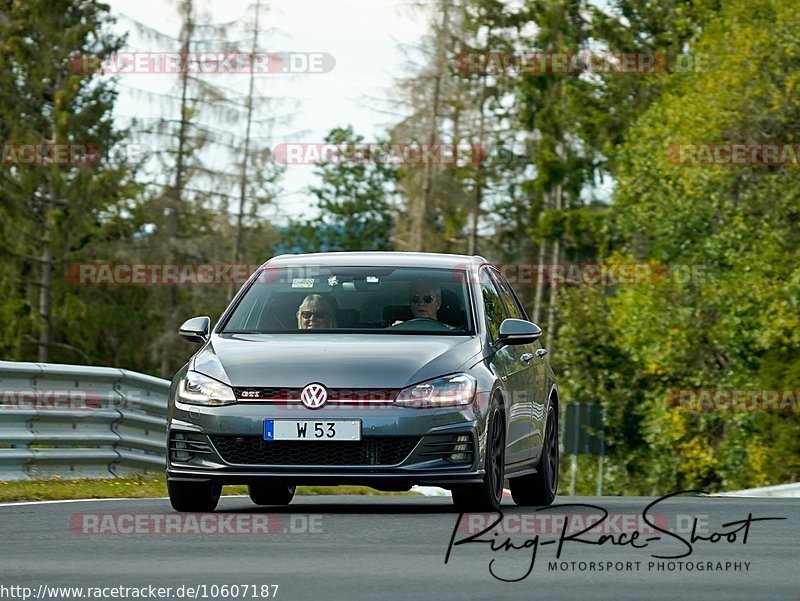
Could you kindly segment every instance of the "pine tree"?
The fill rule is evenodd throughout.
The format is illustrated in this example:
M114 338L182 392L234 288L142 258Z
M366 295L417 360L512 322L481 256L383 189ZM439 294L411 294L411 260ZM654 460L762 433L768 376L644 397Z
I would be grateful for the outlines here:
M130 172L124 161L112 160L111 149L122 141L121 133L115 129L111 114L116 96L113 81L96 77L92 71L76 67L84 56L115 52L124 41L107 33L111 21L107 6L90 0L27 0L2 3L0 10L0 129L5 154L0 173L0 254L3 258L2 279L16 292L15 299L3 299L5 317L11 317L5 352L18 359L51 360L55 357L88 359L78 346L63 341L69 334L67 298L71 295L64 274L73 255L97 229L100 215L111 208L123 196ZM14 161L17 144L34 144L48 160L48 164L22 165ZM85 149L92 157L83 162L57 154L69 145Z

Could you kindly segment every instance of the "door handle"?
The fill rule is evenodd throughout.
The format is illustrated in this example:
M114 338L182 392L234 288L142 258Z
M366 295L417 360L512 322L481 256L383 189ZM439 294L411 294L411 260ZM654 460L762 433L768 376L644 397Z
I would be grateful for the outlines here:
M536 356L540 358L543 358L547 353L548 352L547 349L543 348L536 350Z
M533 355L529 353L525 353L520 356L520 359L523 363L527 363L526 364L530 362L533 356Z

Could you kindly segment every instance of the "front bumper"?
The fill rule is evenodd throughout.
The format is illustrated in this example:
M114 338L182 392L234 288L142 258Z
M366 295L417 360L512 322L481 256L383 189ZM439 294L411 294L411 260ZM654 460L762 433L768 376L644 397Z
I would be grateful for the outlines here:
M430 409L414 409L385 405L370 407L330 405L318 410L309 410L300 405L286 405L252 402L241 402L234 405L219 407L204 407L175 403L169 416L167 476L171 480L194 481L214 480L226 484L247 484L266 479L294 484L317 484L321 485L362 484L390 490L402 490L414 484L450 486L483 482L484 473L485 418L478 407ZM263 441L264 419L359 419L362 424L362 442Z

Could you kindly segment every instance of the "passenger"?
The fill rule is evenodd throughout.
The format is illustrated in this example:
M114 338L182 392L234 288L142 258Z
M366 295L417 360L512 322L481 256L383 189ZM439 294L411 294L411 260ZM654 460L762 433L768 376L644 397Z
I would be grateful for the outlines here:
M336 312L332 300L317 294L311 294L306 297L301 304L297 312L298 329L328 329L337 327Z

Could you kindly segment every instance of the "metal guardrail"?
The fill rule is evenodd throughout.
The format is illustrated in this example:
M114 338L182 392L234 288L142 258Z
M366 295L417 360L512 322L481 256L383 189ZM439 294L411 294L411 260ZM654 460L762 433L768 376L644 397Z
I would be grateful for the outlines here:
M0 480L21 480L59 476L66 479L84 477L111 477L145 471L162 471L166 466L166 413L169 381L118 368L0 361Z
M800 482L791 483L776 485L726 492L716 493L708 496L748 497L783 497L800 498Z

